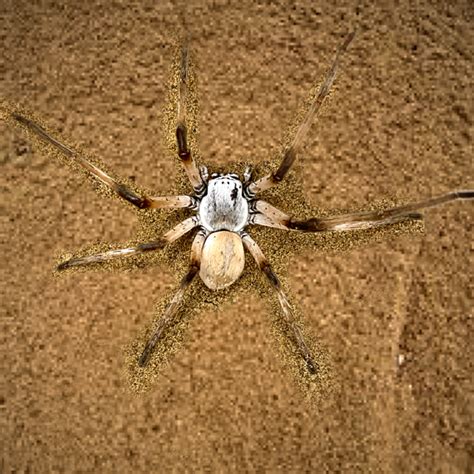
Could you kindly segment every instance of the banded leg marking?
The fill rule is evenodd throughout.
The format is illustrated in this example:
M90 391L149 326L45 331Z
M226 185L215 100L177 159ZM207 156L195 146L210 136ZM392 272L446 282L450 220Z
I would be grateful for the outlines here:
M312 104L306 116L297 131L290 145L284 152L282 161L276 172L267 175L257 180L249 185L247 190L250 195L255 195L260 192L278 185L284 178L293 164L312 123L319 112L324 101L328 94L335 79L337 70L342 56L355 36L355 31L349 34L342 45L338 50L335 58L328 72L316 98Z
M193 242L191 253L191 263L188 271L181 281L178 289L172 299L166 307L163 315L148 341L138 362L140 367L146 366L152 352L163 332L173 320L179 308L185 292L199 271L201 261L202 249L206 238L204 232L198 232Z
M176 240L198 225L198 220L196 216L189 217L191 218L186 219L167 232L162 237L155 241L144 243L134 247L112 250L105 252L84 257L74 258L60 264L57 268L57 270L64 270L68 268L102 262L114 259L119 257L132 255L149 251L157 250L162 248L166 245Z
M279 280L265 256L255 241L246 233L242 231L241 236L245 246L255 260L260 269L265 275L273 288L277 294L278 300L285 319L292 332L299 351L306 364L308 371L312 374L316 374L316 368L311 355L292 313L291 307L284 293Z
M178 97L178 113L176 134L178 150L178 155L182 161L189 179L196 193L200 193L205 185L199 169L192 155L187 143L186 110L187 89L188 75L188 65L189 57L187 43L182 46L181 59L181 66L180 81Z
M62 153L76 162L83 168L89 172L121 197L137 207L141 209L151 207L151 203L148 197L138 195L128 187L115 181L114 179L84 158L62 143L47 133L42 127L31 120L17 113L13 113L12 117L46 142L55 147Z
M438 206L456 200L468 200L474 198L474 190L466 190L464 191L456 191L402 206L396 207L381 211L371 211L348 214L326 218L313 218L303 221L298 221L291 218L286 225L291 229L311 232L326 231L343 231L364 229L388 225L403 221L408 219L415 220L420 220L424 217L418 211L427 208Z
M345 214L326 218L312 218L305 220L297 220L281 211L270 204L262 200L255 201L254 208L261 214L255 214L249 219L249 223L284 229L310 232L343 231L365 229L389 225L407 220L420 220L424 217L418 211L426 208L435 207L456 200L474 200L474 190L462 190L451 192L435 197L381 211L369 211Z

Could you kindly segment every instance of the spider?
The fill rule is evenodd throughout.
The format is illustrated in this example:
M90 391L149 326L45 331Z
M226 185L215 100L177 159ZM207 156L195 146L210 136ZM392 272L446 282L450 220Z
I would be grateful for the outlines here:
M185 219L156 240L133 247L118 249L83 257L69 259L58 266L58 270L95 263L145 252L155 251L176 240L192 230L197 229L192 245L189 269L181 281L178 290L164 310L163 315L145 346L137 364L142 367L146 365L155 346L177 312L186 290L198 274L206 286L213 290L220 290L233 284L242 274L245 262L244 247L250 253L276 293L283 316L291 332L298 351L310 374L317 373L317 367L293 315L291 307L279 279L258 245L245 230L248 225L266 226L286 230L309 232L341 232L385 226L407 220L421 220L423 217L419 210L460 199L474 199L474 190L456 191L413 203L381 211L358 212L325 218L314 218L299 220L283 212L257 196L261 192L276 186L284 179L294 162L301 145L332 86L342 56L353 39L356 32L351 32L339 48L318 92L289 146L284 150L278 169L253 181L251 168L245 168L241 179L237 173L209 174L206 167L197 165L187 144L186 105L188 78L188 47L186 43L181 47L181 53L176 132L177 151L193 190L190 195L152 197L138 194L115 180L103 171L48 134L43 128L28 118L16 112L10 113L14 120L21 124L85 169L122 198L140 209L185 208L195 211L195 215Z

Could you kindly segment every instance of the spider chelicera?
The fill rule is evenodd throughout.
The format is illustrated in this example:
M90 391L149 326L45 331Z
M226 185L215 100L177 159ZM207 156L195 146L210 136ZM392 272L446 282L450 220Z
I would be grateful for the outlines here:
M182 279L178 290L165 309L138 362L141 367L146 365L157 342L176 314L187 288L198 273L206 286L213 290L218 290L232 285L240 276L244 268L244 247L249 251L275 291L284 317L291 331L299 352L310 374L316 373L317 367L292 313L291 307L278 278L256 242L244 231L248 225L261 225L280 229L310 232L347 231L385 226L407 220L422 220L419 210L459 199L474 199L474 190L457 191L387 210L362 212L340 215L335 217L298 220L257 197L260 192L276 186L284 179L295 160L301 144L331 87L342 55L347 49L354 36L352 31L340 47L320 89L290 144L284 151L279 169L253 181L249 167L244 171L242 179L235 173L209 175L205 166L198 167L187 145L186 105L188 74L188 48L184 44L181 55L176 136L178 153L194 191L191 195L149 197L137 194L126 186L119 183L97 167L51 136L41 127L25 116L12 112L12 118L75 161L121 197L141 209L174 208L186 208L196 211L195 215L184 220L156 240L133 247L119 249L68 260L58 266L59 270L77 266L91 264L129 255L157 250L178 239L193 229L197 229L191 248L191 261L188 271Z

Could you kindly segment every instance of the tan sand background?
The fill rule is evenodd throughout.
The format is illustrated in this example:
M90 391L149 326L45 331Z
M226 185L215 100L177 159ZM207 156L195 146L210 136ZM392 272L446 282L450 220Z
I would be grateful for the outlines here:
M180 347L146 393L137 395L129 389L124 351L151 323L154 305L172 294L179 277L175 270L160 263L117 273L104 271L72 273L58 279L51 274L59 254L100 242L116 243L133 239L139 227L135 212L115 200L104 200L90 185L34 144L21 129L0 121L2 285L1 298L0 472L15 472L354 472L385 473L414 472L469 473L474 469L473 418L472 203L456 203L426 212L424 234L401 233L336 254L309 249L293 257L285 279L309 333L332 361L333 387L315 403L309 403L290 367L280 356L270 314L272 306L256 292L236 291L216 307L207 306L188 322ZM197 141L202 159L213 168L242 160L258 163L278 155L283 137L311 89L320 81L343 37L356 25L358 29L324 113L309 135L300 161L306 200L321 210L365 208L370 202L397 196L401 203L459 188L473 187L473 11L470 3L340 3L336 6L311 2L140 2L134 5L117 2L45 2L3 1L0 5L0 97L28 108L49 127L121 176L157 193L167 192L180 174L163 132L170 71L175 49L175 35L185 27L191 36L199 103ZM268 257L278 267L278 251Z

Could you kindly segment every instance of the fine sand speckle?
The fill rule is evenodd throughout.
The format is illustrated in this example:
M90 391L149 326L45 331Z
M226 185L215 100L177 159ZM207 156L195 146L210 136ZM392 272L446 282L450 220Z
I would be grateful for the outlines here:
M249 229L281 279L320 370L316 377L309 378L281 319L276 299L248 253L243 276L227 290L212 293L196 278L172 327L165 334L144 370L136 364L148 336L187 268L193 233L160 251L57 274L51 270L66 259L152 240L189 215L190 211L139 211L123 201L60 154L11 121L11 110L23 113L132 190L152 195L189 193L190 187L176 155L175 128L179 37L186 25L192 58L188 110L189 141L195 158L213 171L241 172L250 164L258 177L275 168L345 34L357 26L357 36L345 56L333 89L288 179L262 197L286 212L303 217L384 208L454 189L472 188L472 16L467 2L446 7L427 5L314 7L311 2L266 5L225 2L124 6L14 2L0 20L4 46L0 55L0 152L2 199L2 380L0 402L2 421L1 472L351 472L469 472L473 462L470 444L473 414L468 395L472 390L470 347L472 329L472 203L457 203L426 211L424 223L405 223L370 231L313 235L257 227Z

